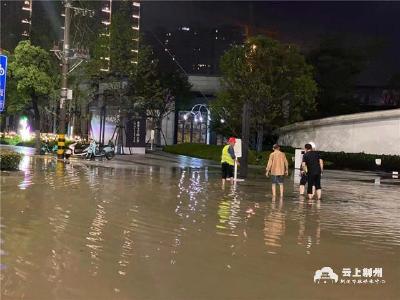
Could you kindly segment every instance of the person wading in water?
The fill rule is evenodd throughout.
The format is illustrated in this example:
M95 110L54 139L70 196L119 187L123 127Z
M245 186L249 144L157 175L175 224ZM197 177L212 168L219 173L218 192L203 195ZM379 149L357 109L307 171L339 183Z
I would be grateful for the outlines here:
M313 186L315 186L316 193L317 195L317 199L320 200L322 195L321 184L321 175L323 171L324 164L318 152L314 151L311 144L306 144L305 149L306 153L303 156L302 169L306 172L308 185L307 188L307 193L310 200L313 198Z
M221 158L222 182L222 184L224 187L226 179L230 179L230 180L233 185L234 175L234 166L236 158L234 151L234 146L236 142L236 140L233 136L228 139L228 144L223 147Z

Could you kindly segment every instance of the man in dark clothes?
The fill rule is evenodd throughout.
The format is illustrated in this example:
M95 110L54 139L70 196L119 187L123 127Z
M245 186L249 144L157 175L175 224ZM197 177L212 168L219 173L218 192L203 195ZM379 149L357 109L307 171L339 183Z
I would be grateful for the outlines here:
M305 191L305 187L307 183L307 175L305 171L303 169L301 165L300 167L300 180L299 191L300 195L304 195ZM312 142L308 143L312 146L313 151L317 150L316 149L316 145ZM313 196L315 193L315 186L313 186ZM304 155L304 152L303 153Z
M307 182L308 180L307 193L310 200L311 200L313 196L313 185L315 188L318 200L320 200L322 195L321 186L321 175L323 171L323 161L320 157L319 153L313 150L311 144L306 144L305 149L306 153L303 156L302 168L307 174Z

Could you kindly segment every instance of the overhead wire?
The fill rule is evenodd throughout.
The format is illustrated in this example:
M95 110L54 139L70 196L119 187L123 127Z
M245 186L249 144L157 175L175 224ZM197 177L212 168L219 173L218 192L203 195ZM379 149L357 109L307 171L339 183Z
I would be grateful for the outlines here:
M189 77L189 75L176 58L171 52L159 39L153 31L152 30L150 31L154 37L165 50L172 59L172 60L186 76ZM205 94L200 90L199 91L202 96L206 101L208 103L209 100Z

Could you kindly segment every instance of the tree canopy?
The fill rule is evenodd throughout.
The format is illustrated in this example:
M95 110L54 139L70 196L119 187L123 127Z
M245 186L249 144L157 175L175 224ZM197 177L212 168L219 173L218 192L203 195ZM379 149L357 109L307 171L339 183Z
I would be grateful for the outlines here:
M7 110L14 112L20 112L24 110L32 108L34 112L34 125L37 135L36 148L40 147L40 141L38 135L40 132L40 107L44 107L48 103L56 88L58 83L57 79L56 70L48 52L41 48L33 45L28 41L21 41L17 46L11 56L9 67L9 80L11 88L11 96L10 101L6 103Z
M308 60L314 67L315 71L315 77L318 84L319 90L316 100L316 112L314 116L316 118L355 112L359 109L358 99L354 98L354 91L357 81L359 75L367 63L367 53L362 49L354 47L350 48L345 46L343 41L336 37L326 37L321 41L320 45L309 53Z
M295 46L281 43L276 40L262 36L257 36L247 40L244 45L235 45L221 57L222 85L223 89L213 107L221 116L225 113L229 115L228 123L232 123L234 132L239 132L240 121L243 103L248 102L251 108L251 126L257 131L261 132L289 123L302 120L314 109L315 105L314 99L317 92L317 86L313 78L312 67L306 63L305 58Z

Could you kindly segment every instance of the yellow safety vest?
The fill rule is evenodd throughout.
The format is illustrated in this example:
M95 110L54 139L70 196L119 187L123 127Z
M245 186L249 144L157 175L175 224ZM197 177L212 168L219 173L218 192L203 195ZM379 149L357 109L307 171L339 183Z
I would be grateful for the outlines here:
M233 166L234 164L234 158L233 160L231 156L228 151L228 150L230 146L231 145L228 145L224 146L224 147L222 151L221 163L225 163L224 162L228 163L228 164Z

